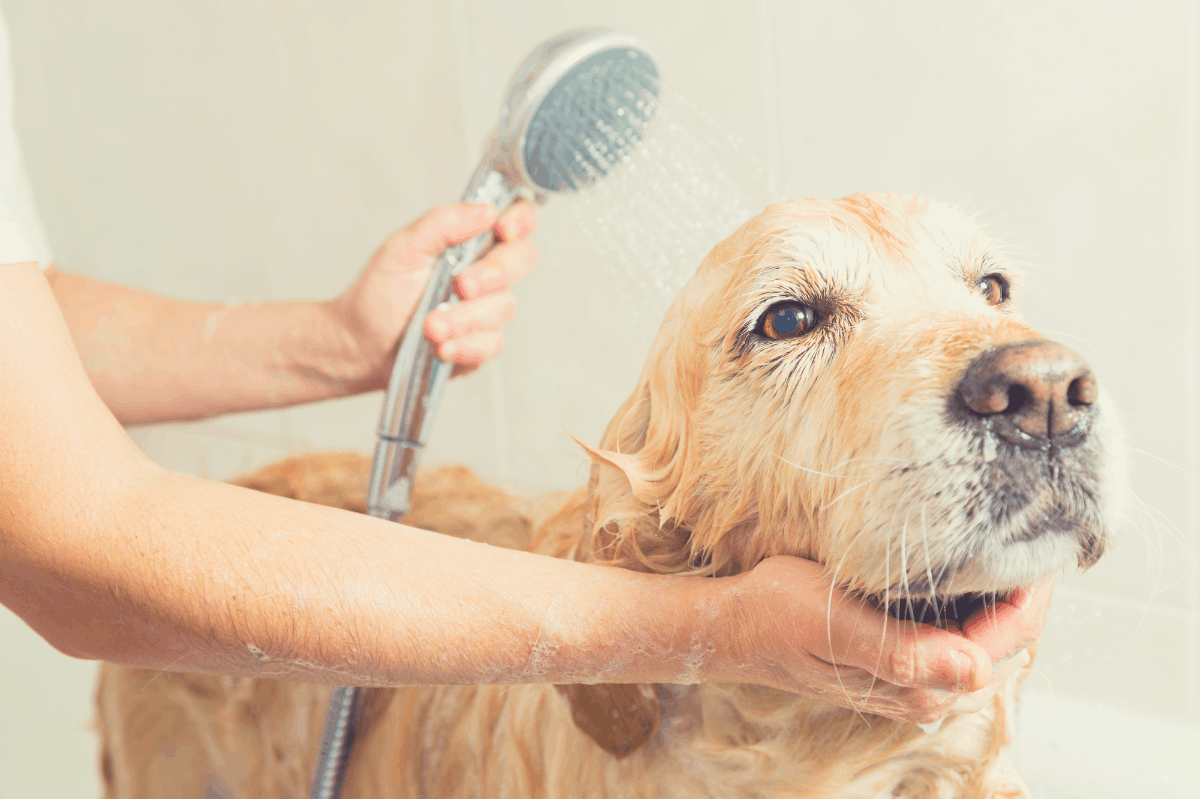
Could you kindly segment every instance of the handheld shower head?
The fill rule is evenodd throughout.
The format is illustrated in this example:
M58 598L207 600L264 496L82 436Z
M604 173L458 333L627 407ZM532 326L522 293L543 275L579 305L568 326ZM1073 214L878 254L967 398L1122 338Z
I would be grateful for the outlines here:
M658 69L643 44L633 37L599 28L566 33L548 40L534 50L512 78L502 107L494 160L495 168L545 193L579 189L605 175L641 139L656 111L658 94Z
M464 195L464 200L493 203L501 211L522 194L543 202L552 194L580 189L604 176L627 156L628 151L642 138L657 108L658 70L646 48L635 38L600 28L568 32L543 42L530 54L509 83L496 132ZM372 514L397 521L408 509L408 497L419 451L426 442L438 398L452 367L438 360L421 331L425 315L440 303L453 301L451 282L466 266L483 255L493 241L490 232L446 251L434 270L426 291L401 342L384 406L367 504Z
M509 83L496 132L462 199L493 203L501 212L523 194L543 203L550 194L578 190L608 174L641 139L657 109L658 69L645 47L637 39L605 29L586 29L564 33L543 42L528 56ZM453 367L437 359L432 346L421 333L426 314L440 304L453 301L452 281L464 268L484 254L493 242L490 232L443 252L402 339L385 398L367 500L370 515L397 521L408 511L411 483L443 386ZM340 794L345 762L356 730L358 688L337 687L331 695L311 798L334 799Z

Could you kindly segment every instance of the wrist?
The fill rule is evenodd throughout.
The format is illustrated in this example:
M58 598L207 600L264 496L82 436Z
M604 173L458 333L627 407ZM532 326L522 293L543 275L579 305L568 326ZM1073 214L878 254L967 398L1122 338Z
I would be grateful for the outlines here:
M702 662L697 674L697 682L740 682L738 666L744 664L746 656L744 644L747 616L745 612L743 582L745 574L730 577L714 578L698 578L696 606L708 609L705 613L694 613L691 623L697 628L693 635L706 641L708 655Z
M691 684L726 680L736 659L730 656L730 629L736 625L730 614L733 609L731 592L733 578L657 575L642 575L644 586L641 591L631 592L630 613L644 622L640 638L648 639L649 645L640 641L630 641L630 648L647 650L645 654L658 654L656 658L646 658L647 673L635 681Z
M311 362L304 365L305 370L319 375L324 379L339 386L341 394L348 395L381 389L386 385L390 362L394 350L388 351L378 344L379 337L365 325L354 311L352 304L346 295L329 301L314 303L314 311L320 319L318 330L323 331L312 337L321 345L307 352Z

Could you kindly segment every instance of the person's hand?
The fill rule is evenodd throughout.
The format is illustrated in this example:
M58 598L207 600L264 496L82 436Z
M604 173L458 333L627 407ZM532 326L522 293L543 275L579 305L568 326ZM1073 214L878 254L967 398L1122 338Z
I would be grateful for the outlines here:
M976 712L984 707L1014 673L1026 668L1032 663L1054 588L1053 579L1048 579L1028 589L1021 589L1012 593L1005 602L1000 602L993 608L986 608L973 613L963 625L963 635L984 649L993 664L993 674L984 689L959 696L949 710L949 714Z
M538 223L535 205L521 199L498 217L495 208L488 204L459 203L437 206L383 243L349 291L333 303L370 374L370 383L385 385L401 338L424 290L434 262L447 247L466 241L490 229L498 242L484 258L465 269L456 280L453 288L462 301L426 315L423 333L436 346L439 359L455 364L454 375L471 371L500 352L504 338L500 328L514 316L517 303L508 288L532 272L538 261L538 249L530 237Z
M709 680L759 684L819 698L858 711L921 724L935 723L951 713L972 712L983 707L1015 670L1029 664L1027 648L1039 638L1053 586L1050 579L1029 590L1015 592L1008 602L972 614L959 633L895 618L832 585L818 563L791 557L772 557L731 582L734 624L725 623Z

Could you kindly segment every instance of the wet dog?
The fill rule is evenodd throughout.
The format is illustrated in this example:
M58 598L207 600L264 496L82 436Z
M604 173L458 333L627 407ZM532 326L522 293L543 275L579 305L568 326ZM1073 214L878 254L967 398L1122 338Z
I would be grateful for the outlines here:
M1092 566L1107 547L1121 476L1115 429L1093 373L1077 354L1031 330L1015 307L1022 276L981 229L947 206L919 199L861 193L838 201L799 201L771 206L713 249L668 312L637 386L594 449L590 483L545 514L481 483L463 469L443 469L419 480L409 524L506 546L651 572L731 575L779 553L817 560L842 585L909 619L954 626L978 607L1066 568ZM859 797L1011 797L1027 795L1001 757L1010 733L1016 681L979 713L953 716L932 735L911 724L865 715L816 699L749 685L649 686L456 686L367 690L360 736L349 767L345 797L669 797L765 796ZM328 687L265 680L151 673L106 666L98 695L108 797L305 797L313 771ZM363 511L368 462L356 456L312 456L269 467L240 484L304 500Z

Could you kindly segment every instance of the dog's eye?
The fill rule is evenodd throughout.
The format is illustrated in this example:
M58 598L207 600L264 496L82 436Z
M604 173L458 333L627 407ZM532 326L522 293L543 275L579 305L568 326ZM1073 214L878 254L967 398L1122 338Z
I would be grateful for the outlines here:
M1009 287L1007 281L1001 276L997 274L983 276L977 283L976 287L990 305L998 306L1004 303L1009 298Z
M773 340L782 340L798 337L812 330L817 321L816 313L811 307L795 302L783 302L772 307L764 314L759 323L757 332Z

